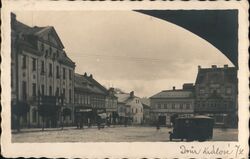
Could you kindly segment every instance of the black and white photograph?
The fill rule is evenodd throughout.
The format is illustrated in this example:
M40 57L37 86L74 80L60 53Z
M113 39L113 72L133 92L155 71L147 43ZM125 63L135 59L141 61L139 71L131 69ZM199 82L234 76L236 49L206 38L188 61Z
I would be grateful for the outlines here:
M178 9L167 7L163 8L102 9L74 9L67 10L59 9L11 9L5 14L9 19L9 52L3 54L9 56L9 89L2 89L2 94L8 93L8 105L4 103L3 107L9 107L9 144L52 144L56 143L75 144L101 143L110 144L115 143L124 144L143 143L176 145L177 156L170 156L184 158L186 155L192 157L211 155L218 157L233 156L233 158L246 157L248 147L245 147L243 140L247 131L246 127L249 103L248 98L249 90L245 90L248 82L247 49L248 43L241 32L240 15L246 13L236 7L221 9L214 8ZM197 144L208 145L200 148Z

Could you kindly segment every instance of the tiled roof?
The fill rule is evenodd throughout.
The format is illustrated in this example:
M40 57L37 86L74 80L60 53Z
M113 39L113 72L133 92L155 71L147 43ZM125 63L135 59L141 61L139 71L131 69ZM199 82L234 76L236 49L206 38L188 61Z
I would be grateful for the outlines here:
M35 37L39 38L46 34L50 31L52 32L55 38L56 38L61 49L65 48L64 47L53 26L38 27L38 26L31 27L20 22L12 19L13 20L12 27L12 28L17 35L21 34L26 37L29 37L26 39L27 38L21 39L19 39L18 44L22 44L20 45L25 47L22 48L25 49L35 54L40 56L44 54L44 52L39 52L41 51L37 50L36 44L33 39L33 37ZM75 63L69 58L65 52L59 54L58 61L64 64L68 65L72 67L75 67ZM55 45L53 44L51 43L51 45ZM31 39L28 38L32 37Z
M115 94L116 97L118 97L118 102L121 103L126 103L130 97L130 95L126 93L118 93L120 94Z
M146 104L142 103L143 107L143 109L150 109L150 106Z
M105 92L96 86L94 82L93 84L91 81L90 82L86 76L75 73L75 85L74 83L75 90L84 91L82 92L90 93L94 93L104 95L106 95L106 92Z
M192 91L180 90L165 90L163 91L158 93L150 97L151 98L191 98L193 97L193 93Z
M198 72L195 84L198 84L203 83L204 80L206 75L209 73L217 72L220 77L218 78L223 79L223 73L225 78L225 80L220 82L224 82L235 83L237 82L237 69L234 67L228 67L226 68L223 67L219 68L200 68Z

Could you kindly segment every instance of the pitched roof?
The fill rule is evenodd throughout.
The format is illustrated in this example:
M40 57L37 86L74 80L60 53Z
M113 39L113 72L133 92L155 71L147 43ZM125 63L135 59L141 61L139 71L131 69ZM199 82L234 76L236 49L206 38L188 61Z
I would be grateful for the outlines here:
M219 67L221 68L215 67L217 68L201 68L198 70L198 74L197 75L195 84L199 84L204 82L205 78L205 76L209 74L210 73L214 73L212 72L216 73L217 72L220 77L219 77L221 82L237 83L237 69L234 67L230 67L224 68L226 67ZM225 78L221 77L224 76Z
M75 73L75 81L74 86L76 91L77 90L82 91L88 93L93 93L97 94L106 95L106 94L107 93L100 89L100 88L90 81L89 81L87 77L83 75Z
M54 27L53 26L49 26L39 27L37 26L31 27L22 23L14 18L13 20L12 18L12 28L17 35L21 35L28 38L23 38L18 40L18 44L21 44L22 49L25 49L35 54L40 56L44 54L44 52L39 52L41 51L37 50L36 42L34 42L34 37L35 39L37 38L41 40L43 40L42 38L44 35L49 33L53 35L53 38L55 38L57 45L51 42L50 44L56 47L60 46L59 47L62 51L64 47ZM58 61L64 64L68 65L72 67L75 67L75 63L70 59L64 51L62 52L64 53L60 53L58 59Z
M150 109L150 106L146 104L142 103L143 107L143 109Z
M120 94L116 94L114 95L118 98L118 102L121 103L125 103L129 100L130 96L129 94L125 93L118 93Z
M178 90L165 90L158 93L150 97L151 98L191 98L193 97L193 93L194 92L190 91L180 89Z

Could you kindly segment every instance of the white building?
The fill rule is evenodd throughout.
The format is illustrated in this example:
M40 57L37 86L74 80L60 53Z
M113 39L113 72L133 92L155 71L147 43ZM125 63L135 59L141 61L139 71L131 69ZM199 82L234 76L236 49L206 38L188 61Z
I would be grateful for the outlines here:
M178 116L192 116L194 113L194 95L192 85L191 83L191 88L189 88L189 85L185 84L184 85L183 89L175 89L175 87L174 86L172 90L164 90L150 97L151 113L150 112L151 119L155 125L158 121L160 125L165 125L170 126L171 124L171 118ZM187 86L188 88L185 87Z
M128 94L129 93L120 93L115 95L118 97L118 113L120 116L122 115L130 120L132 124L142 124L143 120L143 106L139 97L135 96L133 91Z
M39 27L36 26L32 27L28 26L16 20L16 15L11 14L11 78L12 100L12 106L18 106L18 102L27 103L29 110L26 115L22 116L20 120L23 126L41 126L42 120L38 110L38 96L48 96L53 97L60 96L64 96L64 101L61 113L65 108L69 114L63 119L68 124L72 123L73 119L74 87L74 75L75 63L69 58L64 50L64 47L53 26ZM58 125L59 118L60 114L55 114L54 118L46 121L47 125ZM15 117L13 113L11 117Z

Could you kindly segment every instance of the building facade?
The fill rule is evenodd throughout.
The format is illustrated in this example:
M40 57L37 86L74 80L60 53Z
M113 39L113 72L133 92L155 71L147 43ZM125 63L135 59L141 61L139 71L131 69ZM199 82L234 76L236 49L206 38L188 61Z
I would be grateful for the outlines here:
M110 124L117 124L118 114L117 110L118 108L118 99L115 95L115 93L114 88L110 88L107 93L106 97L105 102L106 116L107 114L108 119L107 119Z
M172 90L165 90L158 93L150 97L150 102L151 110L150 114L152 123L157 124L169 126L173 125L171 120L175 117L180 116L192 116L194 112L194 98L193 85L191 84L184 84L182 89L175 89L175 87L174 86Z
M150 125L151 124L150 115L151 109L149 105L142 103L143 107L143 124L146 125Z
M96 85L96 82L93 82L94 80L92 75L89 75L89 76L85 73L86 74L82 75L75 73L75 91L74 95L75 113L74 111L75 117L75 122L76 124L80 122L84 123L86 125L92 125L97 123L97 119L99 113L100 114L106 113L106 101L107 91L99 88L99 85Z
M121 122L121 121L126 123L137 124L142 124L143 122L143 106L139 97L135 96L133 91L128 94L129 93L124 93L116 94L116 95L118 98L118 112L120 119L120 124Z
M237 77L237 69L234 67L228 67L228 65L224 65L224 67L220 68L213 64L211 68L202 68L198 65L198 73L195 84L196 101L195 104L195 114L204 114L213 117L215 120L215 124L218 126L233 127L237 126L237 112L238 108L237 103L238 86L237 85L238 82Z
M17 114L20 113L20 109L24 104L28 108L26 112L22 114L20 120L21 125L25 126L40 127L43 120L44 120L46 126L58 126L62 113L66 110L69 112L62 120L69 124L73 122L74 84L74 77L75 63L69 58L64 50L64 47L59 37L54 28L50 26L44 27L30 27L18 21L17 20L15 15L11 13L11 94L12 110L18 110L17 112L13 111L12 114L12 119L16 118ZM58 110L54 117L50 117L43 119L39 113L39 105L41 105L45 97L50 97L56 99L53 105L59 106Z

